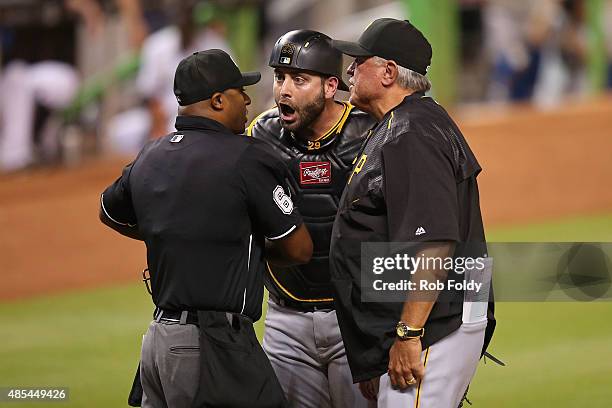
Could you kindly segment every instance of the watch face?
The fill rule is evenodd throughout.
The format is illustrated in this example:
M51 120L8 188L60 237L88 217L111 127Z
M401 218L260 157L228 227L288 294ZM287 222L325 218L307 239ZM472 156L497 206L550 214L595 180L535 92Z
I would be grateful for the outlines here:
M402 337L405 335L404 327L400 325L399 324L396 329L397 336L401 338Z

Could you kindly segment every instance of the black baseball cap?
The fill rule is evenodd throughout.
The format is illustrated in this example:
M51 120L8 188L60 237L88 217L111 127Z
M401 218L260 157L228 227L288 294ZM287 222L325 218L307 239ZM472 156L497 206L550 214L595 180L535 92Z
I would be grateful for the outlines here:
M239 88L257 83L261 78L260 72L248 72L242 73L231 58L225 51L218 49L211 49L203 51L196 52L181 61L176 70L174 80L174 93L180 106L184 106L208 99L216 92L221 92L233 88Z
M431 62L432 52L431 45L421 32L407 20L399 20L391 18L380 18L371 23L361 35L356 43L346 41L332 40L332 46L345 54L355 57L368 57L377 56L389 60L393 60L399 65L419 73L425 76Z

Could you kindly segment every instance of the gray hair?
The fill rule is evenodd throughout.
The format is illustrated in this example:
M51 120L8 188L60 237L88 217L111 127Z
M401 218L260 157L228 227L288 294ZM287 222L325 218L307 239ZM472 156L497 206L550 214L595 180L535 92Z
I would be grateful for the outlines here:
M431 83L427 77L421 74L404 67L397 65L398 71L398 76L396 81L399 86L403 88L409 88L417 92L428 92L431 88ZM382 65L388 61L380 57L374 56L375 60L377 64Z

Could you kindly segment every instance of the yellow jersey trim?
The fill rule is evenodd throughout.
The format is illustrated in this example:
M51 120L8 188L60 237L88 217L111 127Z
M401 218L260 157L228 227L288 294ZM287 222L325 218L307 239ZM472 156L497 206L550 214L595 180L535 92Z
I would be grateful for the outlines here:
M258 120L265 114L277 108L276 106L262 112L254 118L247 128L246 134L250 137L252 136L252 130Z
M333 298L311 299L305 299L299 298L294 295L291 293L280 283L271 270L268 263L266 261L266 266L270 275L273 279L276 284L287 296L293 300L301 302L330 302L334 300Z
M391 127L392 121L394 116L394 112L392 110L391 113L387 128L390 129Z
M333 125L331 129L326 132L323 136L317 139L317 141L326 139L333 134L339 134L342 130L344 125L347 120L350 113L354 107L354 106L347 102L343 101L338 101L344 105L344 109L343 113L337 123Z

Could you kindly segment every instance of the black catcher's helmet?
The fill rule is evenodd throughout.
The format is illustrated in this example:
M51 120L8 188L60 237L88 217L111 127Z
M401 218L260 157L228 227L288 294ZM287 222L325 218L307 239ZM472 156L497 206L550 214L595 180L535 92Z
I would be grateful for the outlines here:
M324 34L316 31L308 30L294 30L285 34L278 39L272 51L268 66L276 68L292 68L337 77L339 81L338 89L348 91L349 89L342 79L342 54L331 46L331 38Z

